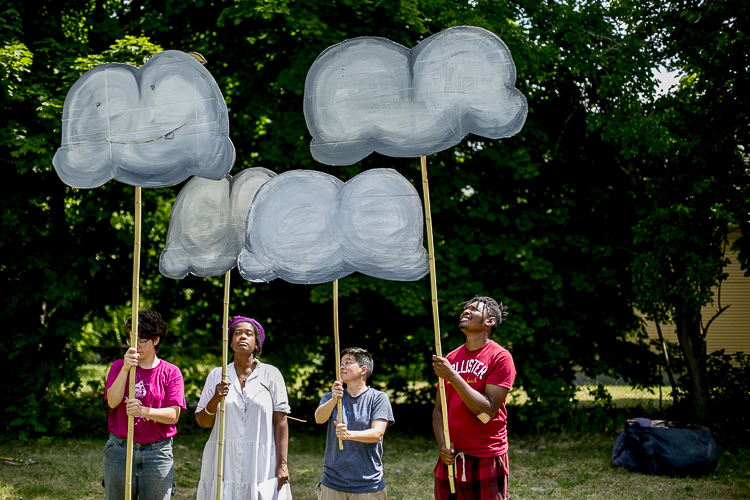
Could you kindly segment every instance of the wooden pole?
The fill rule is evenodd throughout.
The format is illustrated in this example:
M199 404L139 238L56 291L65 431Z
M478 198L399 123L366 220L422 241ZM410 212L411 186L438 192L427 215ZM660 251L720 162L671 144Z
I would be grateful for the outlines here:
M423 183L423 189L425 204L425 215L427 232L432 304L434 329L435 335L435 347L437 356L442 357L442 351L439 320L435 262L431 212L430 204L426 157L420 157ZM446 446L450 448L451 444L448 423L447 405L444 379L439 378L439 392L442 410L443 432ZM453 467L448 467L448 473L451 493L455 493L455 489Z
M141 187L136 185L135 189L134 238L132 307L131 331L130 346L137 349L138 341L139 284L140 257L141 243ZM126 450L125 492L124 499L131 499L132 483L132 470L134 427L134 419L133 415L128 415L128 426ZM129 388L128 399L135 399L136 371L136 366L129 371Z
M224 293L223 326L222 359L222 381L227 381L228 350L229 334L228 330L229 316L230 278L230 270L225 274ZM220 402L218 456L216 500L221 500L223 488L223 451L225 431L225 398L223 395Z
M341 380L340 363L339 325L338 318L338 280L333 280L333 293L334 315L334 326L336 370L336 380ZM340 399L337 404L338 415L339 423L343 423L342 400ZM343 440L339 438L339 450L343 450Z

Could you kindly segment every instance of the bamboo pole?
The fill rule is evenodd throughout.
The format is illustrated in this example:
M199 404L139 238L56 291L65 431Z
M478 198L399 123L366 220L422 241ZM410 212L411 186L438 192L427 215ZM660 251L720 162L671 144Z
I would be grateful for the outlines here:
M333 280L333 293L334 315L334 326L335 348L336 370L336 380L341 380L340 363L339 325L338 318L338 280ZM340 399L337 404L338 415L339 423L343 423L342 400ZM343 450L343 440L339 438L339 450Z
M141 186L135 186L134 241L133 268L133 280L131 333L130 346L137 349L138 341L139 282L141 239ZM124 499L131 499L132 483L132 468L134 433L134 419L133 415L128 415L128 427L126 451L125 492ZM129 370L129 387L128 400L135 399L136 367Z
M222 381L227 381L228 350L229 334L228 330L229 316L230 278L230 270L225 274L224 291L223 328L222 357ZM225 429L225 396L222 396L219 409L220 413L219 418L219 431L217 481L216 500L221 500L223 488L223 452Z
M436 355L442 358L442 352L438 308L438 301L437 292L433 234L428 182L426 157L420 157L423 183L423 189L425 204L425 215L427 231L431 290ZM451 445L448 423L447 405L444 379L439 378L439 390L442 412L443 432L446 445L449 449ZM453 467L448 467L448 473L451 493L455 493L455 485L454 480Z

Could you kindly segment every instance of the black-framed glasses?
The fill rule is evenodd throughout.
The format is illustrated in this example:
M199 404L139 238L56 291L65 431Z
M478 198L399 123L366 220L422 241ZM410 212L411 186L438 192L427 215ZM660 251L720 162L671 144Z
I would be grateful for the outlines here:
M138 343L137 341L138 348L142 348L145 347L146 343L153 339L147 339L145 340L138 340ZM130 345L130 338L127 338L126 341L126 343L129 347Z

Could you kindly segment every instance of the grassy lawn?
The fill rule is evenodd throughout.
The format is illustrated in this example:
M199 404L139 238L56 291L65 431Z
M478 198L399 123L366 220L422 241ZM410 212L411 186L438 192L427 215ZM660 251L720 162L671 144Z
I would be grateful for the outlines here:
M538 438L511 439L511 495L513 499L656 499L750 499L750 451L744 450L738 454L721 453L720 465L714 475L698 478L674 478L647 476L613 468L610 464L611 451L615 438L602 436L547 436ZM102 498L101 477L101 457L104 441L83 439L56 440L26 444L7 441L0 443L0 457L32 458L41 464L25 466L0 465L0 499L29 499L52 500ZM437 456L434 440L421 436L405 436L392 433L386 435L384 458L389 495L392 500L419 500L432 498L432 472ZM315 500L314 486L322 473L324 437L319 435L307 436L300 433L291 437L289 463L295 500ZM176 470L178 489L176 499L194 499L199 478L202 449L208 434L195 433L178 437L175 442Z

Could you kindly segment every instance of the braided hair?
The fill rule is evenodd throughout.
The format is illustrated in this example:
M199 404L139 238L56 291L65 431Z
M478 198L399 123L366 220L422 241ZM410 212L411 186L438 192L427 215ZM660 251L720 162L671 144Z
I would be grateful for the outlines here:
M496 320L495 324L491 327L490 335L492 335L497 327L504 321L508 314L507 310L508 308L500 302L499 305L493 298L484 296L476 296L471 299L461 304L464 309L474 303L481 303L485 305L483 319L494 317Z

